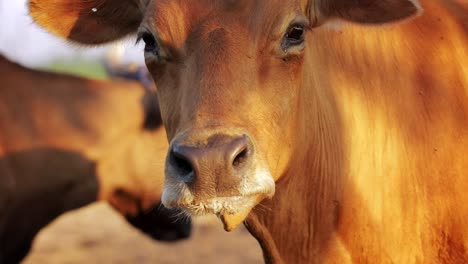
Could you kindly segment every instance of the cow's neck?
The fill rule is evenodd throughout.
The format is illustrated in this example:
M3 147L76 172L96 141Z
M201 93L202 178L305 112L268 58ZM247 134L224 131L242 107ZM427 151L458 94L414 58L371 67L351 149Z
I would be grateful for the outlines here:
M339 211L341 182L343 182L338 178L342 176L342 144L339 134L341 122L336 112L336 104L329 98L334 98L325 90L316 90L309 84L318 82L312 77L306 77L305 84L307 88L301 96L299 122L302 126L297 129L298 133L297 138L301 139L294 156L286 172L277 183L276 192L272 200L266 200L254 210L246 224L249 229L259 241L263 249L267 262L276 263L284 262L289 263L310 263L310 259L316 259L319 250L324 247L332 234L336 224Z

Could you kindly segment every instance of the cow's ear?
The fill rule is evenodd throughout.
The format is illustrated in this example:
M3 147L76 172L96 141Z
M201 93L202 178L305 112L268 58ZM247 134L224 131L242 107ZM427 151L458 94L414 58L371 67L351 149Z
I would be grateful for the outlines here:
M40 0L29 0L29 11L31 16L36 23L55 35L73 41L84 44L99 44L116 40L136 31L143 18L144 3L140 0Z
M382 24L401 20L419 14L422 10L421 6L417 0L310 0L310 14L311 22L315 25L320 25L331 19L339 19L352 22L366 24Z

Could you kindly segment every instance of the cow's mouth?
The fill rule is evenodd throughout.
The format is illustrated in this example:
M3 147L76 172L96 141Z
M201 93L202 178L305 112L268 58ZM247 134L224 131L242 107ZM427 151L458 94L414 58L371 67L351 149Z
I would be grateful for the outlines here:
M170 204L169 207L181 207L187 214L198 216L214 214L218 216L222 222L226 231L232 231L243 222L255 205L267 196L263 193L242 196L218 197L201 201L183 202L182 203Z
M166 204L167 207L176 207L181 208L189 215L199 216L216 214L222 222L225 230L228 231L232 231L242 223L247 217L252 209L262 200L266 198L270 198L274 193L261 193L258 193L246 195L223 197L218 197L201 200L190 200L176 201Z
M217 215L219 219L223 222L224 229L227 231L232 231L243 222L251 210L257 203L258 199L252 195L250 196L241 196L223 197L219 197L211 199L202 202L190 203L192 204L180 205L191 215L204 215L213 214Z
M178 207L182 207L192 215L201 215L214 214L218 215L231 214L235 214L251 209L255 204L257 195L250 195L248 196L240 196L222 197L218 197L201 201L195 201L188 204L179 204Z

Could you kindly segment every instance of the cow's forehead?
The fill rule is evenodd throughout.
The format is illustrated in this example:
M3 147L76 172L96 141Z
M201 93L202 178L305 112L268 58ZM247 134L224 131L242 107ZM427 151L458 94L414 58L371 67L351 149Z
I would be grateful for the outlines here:
M212 31L218 28L222 28L234 33L239 33L239 37L248 35L252 38L261 38L277 28L281 28L284 23L288 23L288 19L292 19L292 15L300 13L303 10L301 0L283 1L285 0L154 0L147 8L145 16L144 23L148 25L158 33L162 39L170 39L170 42L180 42L187 39L190 34L197 33L201 35Z

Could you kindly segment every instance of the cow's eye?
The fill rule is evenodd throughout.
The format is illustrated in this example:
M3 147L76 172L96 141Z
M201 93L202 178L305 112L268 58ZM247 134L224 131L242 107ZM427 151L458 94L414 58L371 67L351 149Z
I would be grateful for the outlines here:
M286 36L288 40L291 44L295 44L300 43L304 41L304 27L302 26L294 26L290 28Z
M138 37L137 42L141 41L141 40L145 43L145 47L144 49L145 53L151 53L154 55L159 56L160 54L160 47L158 43L152 34L147 32L142 32Z
M282 45L283 50L285 50L285 51L290 48L295 46L299 46L303 44L304 43L305 33L305 26L296 24L291 26L290 26L287 31L283 38Z

